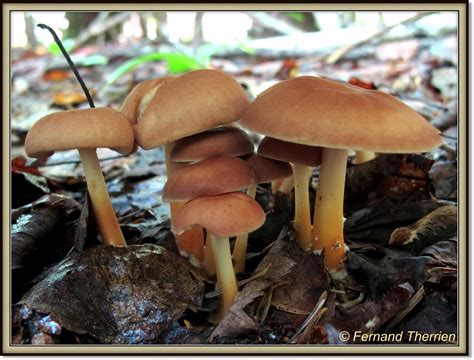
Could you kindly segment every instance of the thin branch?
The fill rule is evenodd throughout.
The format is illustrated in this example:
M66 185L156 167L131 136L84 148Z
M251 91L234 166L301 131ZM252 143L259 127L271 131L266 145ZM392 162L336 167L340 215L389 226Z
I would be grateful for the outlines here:
M352 50L372 41L373 40L382 37L394 28L401 25L406 25L417 21L422 18L433 14L438 12L432 11L428 12L422 12L414 16L404 20L396 24L389 26L383 28L363 39L337 49L331 54L326 58L326 64L333 64L337 62L343 58L347 54Z

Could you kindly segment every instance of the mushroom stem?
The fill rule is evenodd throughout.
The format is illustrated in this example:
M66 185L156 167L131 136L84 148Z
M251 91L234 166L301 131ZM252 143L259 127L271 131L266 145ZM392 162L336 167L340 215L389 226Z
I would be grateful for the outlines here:
M311 250L312 237L311 216L309 202L309 179L313 168L307 166L293 163L293 167L295 190L295 220L294 222L297 240L299 245L302 250L307 251Z
M203 267L207 274L210 276L214 275L216 272L213 249L212 248L212 242L210 238L210 234L208 233L207 233L205 245L204 256Z
M179 250L187 255L192 259L196 259L198 264L204 260L204 236L202 227L198 226L195 226L179 235L175 236L177 245ZM166 172L168 178L173 172L183 165L180 164L172 163L170 160L170 154L171 148L170 144L164 144L164 152ZM184 204L180 202L170 202L170 220L172 220L175 215Z
M339 149L325 148L323 151L320 169L313 224L313 252L320 252L324 250L326 268L330 270L338 270L342 263L345 252L343 229L343 213L344 191L347 161L348 151Z
M235 242L233 254L233 258L235 263L234 271L236 273L245 272L245 264L247 248L248 240L248 233L237 235ZM247 190L247 195L253 199L255 199L256 193L256 186L250 186Z
M126 246L126 242L124 238L116 217L107 189L104 178L97 155L96 149L79 149L80 158L83 165L88 190L92 206L102 240L105 245Z
M376 156L377 155L373 152L367 151L356 151L356 155L355 157L354 164L360 164L371 160L375 158Z
M278 190L283 193L286 194L290 194L294 187L294 179L292 175L291 177L284 178Z
M214 253L214 257L216 265L217 283L223 294L223 300L217 317L220 319L233 303L234 299L238 292L238 289L235 274L233 269L232 262L229 240L228 238L217 238L211 234L210 237Z

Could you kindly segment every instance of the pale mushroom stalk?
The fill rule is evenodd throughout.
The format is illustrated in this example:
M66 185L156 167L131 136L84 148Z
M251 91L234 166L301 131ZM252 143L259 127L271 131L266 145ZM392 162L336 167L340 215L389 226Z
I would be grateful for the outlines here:
M217 238L211 234L210 237L212 245L216 267L217 279L217 283L223 294L223 299L219 314L224 314L231 306L238 291L236 279L233 267L230 246L228 238ZM218 315L218 319L222 316Z
M206 273L210 276L211 276L216 274L216 270L214 256L211 238L209 233L207 233L204 252L204 256L203 267Z
M288 194L291 192L294 187L294 181L293 177L289 177L284 179L283 178L282 182L279 187L278 190L283 193Z
M322 161L321 163L315 207L313 227L313 251L318 252L324 251L326 267L330 270L338 270L342 263L345 253L345 248L343 230L343 213L344 191L348 151L344 149L323 148Z
M376 156L377 155L373 152L369 151L356 151L355 159L354 163L356 164L360 164L374 159Z
M100 166L96 151L95 149L79 149L80 158L83 165L85 176L93 210L102 240L105 245L126 246L126 243L119 225L114 211Z
M301 249L308 252L311 248L312 238L312 233L311 218L309 202L309 180L312 172L312 168L307 166L294 163L292 164L294 173L295 195L295 219L294 223L295 227L297 241Z
M235 264L235 268L234 266L235 273L244 272L245 270L245 265L246 255L248 240L248 232L237 236L235 241L233 253L233 257ZM253 199L255 199L257 186L250 186L247 190L247 195Z

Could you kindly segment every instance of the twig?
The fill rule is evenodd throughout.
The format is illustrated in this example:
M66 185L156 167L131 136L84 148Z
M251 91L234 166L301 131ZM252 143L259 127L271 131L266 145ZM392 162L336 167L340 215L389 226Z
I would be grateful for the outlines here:
M424 17L435 13L437 12L431 11L427 12L422 12L414 16L404 20L396 24L389 26L383 28L363 39L337 49L331 54L326 58L326 64L334 64L340 60L348 53L352 50L365 44L370 42L375 39L382 37L395 27L402 25L406 25L410 23L415 22Z
M397 314L395 317L393 317L386 327L385 331L388 332L392 329L404 319L408 313L410 313L413 309L423 298L425 293L424 288L422 285L415 294L410 298L408 306Z
M56 162L52 163L42 164L38 164L38 160L35 160L32 164L32 166L35 166L39 168L56 166L72 164L79 164L82 162L79 160L72 160ZM99 159L99 162L124 158L129 157L130 157L131 154L127 155L122 155L107 157Z
M241 287L249 282L254 280L263 276L267 273L268 269L269 268L264 268L264 269L254 274L250 277L246 279L242 280L237 283L238 287ZM221 289L217 289L215 290L204 294L204 298L213 298L218 296L222 294L222 290Z
M73 46L77 48L89 39L102 33L114 26L118 24L123 22L131 16L131 12L121 12L113 16L108 17L109 12L101 12L93 22L82 32L77 36Z
M301 325L296 332L294 336L290 339L288 343L292 344L297 343L301 336L303 339L308 333L307 329L312 329L316 323L320 320L322 316L328 309L323 307L327 299L327 291L324 291L321 295L312 311L306 319Z
M288 35L300 34L304 32L303 31L283 20L275 17L265 12L249 12L248 14L251 18L264 27L275 31L281 34Z

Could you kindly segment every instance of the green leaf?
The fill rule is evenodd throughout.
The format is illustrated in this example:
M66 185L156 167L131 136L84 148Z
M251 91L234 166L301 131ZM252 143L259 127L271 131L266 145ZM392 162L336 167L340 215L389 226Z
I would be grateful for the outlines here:
M305 18L303 13L299 12L289 12L288 11L287 16L296 21L302 23L300 22L304 22Z
M62 41L62 43L67 52L70 53L73 48L74 50L74 45L75 41L72 39L66 39ZM59 47L56 43L57 42L53 42L49 45L48 49L51 53L55 55L59 55L62 54L62 53Z
M127 73L139 66L145 63L161 61L166 61L168 65L168 70L170 74L182 73L193 70L204 68L202 65L193 58L183 54L156 52L131 59L116 69L108 76L106 86L109 86Z

